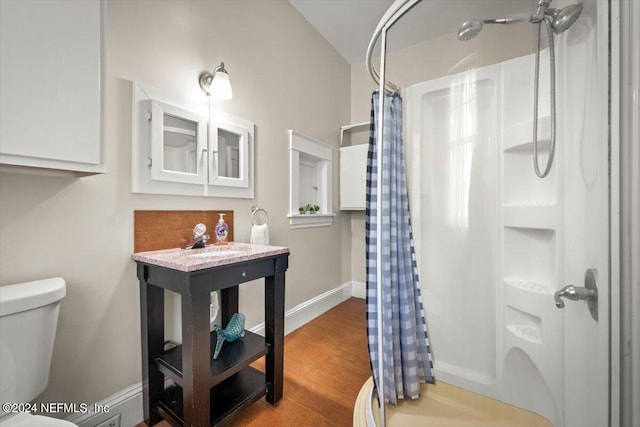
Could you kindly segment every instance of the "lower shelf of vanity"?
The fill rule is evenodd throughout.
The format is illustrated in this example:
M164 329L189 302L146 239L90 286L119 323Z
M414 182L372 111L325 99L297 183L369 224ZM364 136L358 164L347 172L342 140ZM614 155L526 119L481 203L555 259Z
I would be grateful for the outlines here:
M225 342L217 359L212 358L216 343L216 337L215 333L211 333L210 340L211 344L210 355L210 370L209 387L213 387L232 375L268 353L269 347L265 342L264 338L256 334L245 330L245 336L242 338L233 342ZM180 345L172 349L165 351L160 357L156 358L156 364L159 370L176 384L181 386L183 385L182 376L183 362L182 357L182 346Z
M215 426L224 423L232 417L243 408L257 401L265 395L269 385L265 380L265 374L251 367L247 367L233 375L210 390L210 425ZM174 426L180 426L184 424L183 397L181 386L174 386L165 390L155 408L161 417Z
M242 408L258 400L266 394L269 385L266 381L265 374L248 365L269 353L269 347L265 342L265 338L245 330L245 336L237 341L224 343L217 359L212 359L216 342L215 332L211 334L209 391L210 411L210 425L214 426L226 421ZM184 424L183 409L182 346L178 346L165 352L159 357L155 359L156 365L161 372L173 381L176 385L165 390L155 407L161 417L168 421L171 425L180 426Z

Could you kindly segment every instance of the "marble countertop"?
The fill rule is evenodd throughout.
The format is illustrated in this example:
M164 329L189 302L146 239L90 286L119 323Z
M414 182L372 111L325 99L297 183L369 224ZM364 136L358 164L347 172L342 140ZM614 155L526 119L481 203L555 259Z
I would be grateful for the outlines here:
M210 245L200 249L189 249L187 250L179 248L143 252L139 252L132 255L133 260L186 272L189 272L247 261L283 254L289 253L289 249L285 247L251 244L245 243L232 242L227 245L222 246Z

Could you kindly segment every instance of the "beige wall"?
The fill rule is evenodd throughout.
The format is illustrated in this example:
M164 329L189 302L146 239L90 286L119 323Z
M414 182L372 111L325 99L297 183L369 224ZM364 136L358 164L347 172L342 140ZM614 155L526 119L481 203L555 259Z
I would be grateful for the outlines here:
M521 25L503 26L488 24L476 38L466 42L459 42L453 32L404 49L387 54L387 79L404 89L414 84L500 62L530 53L534 50L533 32L531 26ZM364 62L351 64L351 124L370 120L371 92L377 88L368 74ZM363 212L355 212L351 214L351 232L352 240L350 249L352 280L365 283L365 257L364 232L365 218ZM375 68L379 70L379 58L374 58ZM401 21L395 25L403 25Z
M93 403L141 380L139 322L139 294L134 263L131 259L134 209L234 209L237 241L248 241L250 230L250 206L256 204L269 211L271 242L291 248L290 268L287 274L286 309L290 308L350 279L350 257L342 257L341 245L349 246L347 216L339 213L332 228L290 230L287 217L289 176L287 128L338 146L339 127L349 121L350 91L350 66L287 1L132 1L108 0L107 9L106 50L104 84L104 144L108 174L78 179L2 173L0 179L0 285L60 275L67 280L67 295L62 304L49 385L40 401ZM137 80L181 97L202 97L197 80L200 71L211 69L223 60L233 81L234 100L215 102L214 107L251 120L256 124L255 200L205 198L131 194L131 80ZM259 286L241 287L240 308L247 316L248 327L263 321L263 291ZM333 179L338 183L336 153ZM337 185L334 194L334 206L339 206Z

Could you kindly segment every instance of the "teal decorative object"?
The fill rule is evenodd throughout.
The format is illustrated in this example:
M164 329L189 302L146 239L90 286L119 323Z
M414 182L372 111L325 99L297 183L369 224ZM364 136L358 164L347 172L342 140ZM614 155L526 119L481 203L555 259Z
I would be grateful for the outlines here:
M231 342L235 341L245 335L244 324L245 326L245 316L241 313L235 313L229 321L226 328L222 329L216 325L214 327L217 337L216 345L213 357L214 361L218 357L224 341Z

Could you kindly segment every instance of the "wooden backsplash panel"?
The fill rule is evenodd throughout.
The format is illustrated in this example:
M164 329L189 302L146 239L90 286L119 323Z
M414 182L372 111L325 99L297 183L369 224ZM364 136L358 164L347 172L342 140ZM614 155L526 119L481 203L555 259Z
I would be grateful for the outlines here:
M228 240L233 242L233 211L153 211L135 210L134 215L134 253L141 252L182 247L192 240L193 234L193 229L197 223L204 223L207 228L207 233L210 237L210 243L216 242L214 231L221 213L225 214L225 221L229 227Z

